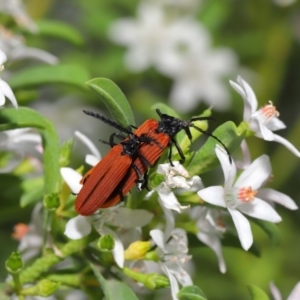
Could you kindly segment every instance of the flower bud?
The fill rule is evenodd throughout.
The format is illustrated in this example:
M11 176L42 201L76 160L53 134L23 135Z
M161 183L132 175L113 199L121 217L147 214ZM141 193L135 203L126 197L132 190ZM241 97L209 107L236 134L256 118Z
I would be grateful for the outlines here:
M129 247L125 250L124 255L126 260L134 260L143 259L145 255L151 248L152 247L151 242L141 241L137 241L129 245Z
M105 234L100 237L97 243L97 246L100 251L107 252L111 252L114 248L115 244L113 236L109 234Z
M7 271L11 274L17 274L21 271L23 267L23 263L19 252L12 252L9 258L6 260L5 264Z
M154 188L158 186L163 182L165 181L165 176L161 174L157 173L152 173L148 179L148 182L151 188Z
M44 207L50 211L54 211L60 206L60 202L59 195L56 193L46 194L43 200Z

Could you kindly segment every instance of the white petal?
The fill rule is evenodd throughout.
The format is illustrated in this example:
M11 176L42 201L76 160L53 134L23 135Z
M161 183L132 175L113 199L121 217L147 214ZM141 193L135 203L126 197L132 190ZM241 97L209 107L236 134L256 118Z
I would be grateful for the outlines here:
M18 104L13 92L9 85L4 81L1 78L0 80L0 95L1 93L1 92L9 99L15 108L18 108ZM4 104L3 102L2 106ZM1 102L0 104L1 106ZM2 100L1 101L2 103Z
M217 234L209 234L201 232L201 228L200 227L200 231L197 235L198 239L203 243L212 249L215 253L218 259L219 267L221 273L225 273L226 271L226 266L222 252L222 248L221 244L220 239Z
M75 135L89 150L92 154L100 160L101 159L101 155L100 153L92 141L85 135L79 131L75 131Z
M252 89L249 84L245 81L243 80L241 76L238 76L237 80L239 84L239 85L232 81L230 81L231 86L241 95L244 101L244 115L243 120L247 122L249 121L252 114L252 113L256 111L258 103L255 95Z
M288 297L287 300L299 300L300 298L300 282L298 282L294 288L291 293Z
M129 18L123 18L113 23L109 30L108 35L109 33L109 38L116 43L123 45L130 45L136 42L137 36L137 23L131 19Z
M216 145L215 150L217 156L221 164L225 180L225 185L224 183L225 189L233 187L232 186L236 176L236 167L234 161L232 161L230 162L228 155L222 147L218 145Z
M198 176L194 176L188 180L187 181L187 182L190 187L190 191L199 191L199 190L204 188L204 185L200 177Z
M294 210L298 209L298 207L294 201L287 195L273 189L269 188L264 188L259 190L257 196L262 199L275 202L289 209Z
M251 109L251 113L253 113L257 110L258 102L255 94L253 90L249 84L240 76L239 77L238 75L237 80L240 85L244 90L247 100L247 101L250 105Z
M178 300L177 295L177 294L179 291L179 285L175 277L176 276L173 276L167 267L163 264L161 264L162 271L165 273L168 278L170 282L172 298L172 300Z
M224 199L224 191L223 187L219 186L212 186L207 188L206 188L199 191L196 193L198 194L200 198L209 203L215 205L220 206L225 208L226 206Z
M266 125L258 120L256 121L259 123L257 123L259 127L259 131L255 130L254 131L256 132L256 136L260 137L267 141L273 141L274 139L274 134L271 130L266 127ZM251 126L250 127L252 130Z
M158 229L154 229L149 232L151 233L149 233L153 240L156 245L165 252L165 246L164 237L164 233L160 230Z
M269 130L274 131L284 129L286 128L286 126L283 121L282 121L276 117L274 117L269 120L268 121L266 125Z
M300 153L298 149L292 144L289 141L278 135L274 134L274 140L272 141L275 141L281 144L282 144L295 155L298 157L300 157Z
M172 275L174 275L178 282L183 286L189 286L193 284L192 280L190 276L181 265L179 262L173 261L172 260L164 263L164 264L168 269Z
M165 207L169 209L172 209L180 213L185 210L190 208L190 206L184 206L180 205L180 204L172 191L167 188L164 183L158 188L157 192Z
M94 167L95 166L100 162L99 158L98 158L95 156L91 154L87 154L85 158L85 160L86 164L87 164Z
M283 220L281 218L279 215L271 205L270 205L266 202L260 199L255 197L254 201L249 203L243 203L238 206L238 209L245 214L255 218L260 219L274 223L277 223Z
M232 209L228 208L228 210L232 217L234 223L243 249L247 251L251 246L253 242L253 238L251 229L250 224L246 217L245 217L237 210Z
M164 230L164 240L168 240L170 236L172 231L174 230L175 226L175 219L174 214L172 210L166 208L163 203L161 199L159 197L158 199L159 203L162 208L164 212L165 220L166 220Z
M92 227L91 228L90 218L79 215L78 215L67 222L64 234L69 238L75 240L80 239L88 235L91 231Z
M80 181L82 177L80 174L71 168L64 167L66 168L60 168L60 172L64 180L70 188L71 190L74 194L78 194L82 187L82 186L80 183Z
M101 233L108 234L112 235L114 238L114 248L112 251L113 256L117 265L121 268L125 267L124 266L124 248L122 243L118 235L114 231L107 227L102 227L101 232Z
M274 300L282 300L282 298L279 290L273 282L270 282L269 286L273 299Z
M111 219L107 218L107 223L109 223L112 225L119 227L127 228L140 227L144 226L149 223L152 219L153 218L153 214L143 209L131 209L123 207L119 207L114 210L114 214L111 214L112 218Z
M251 156L249 148L245 139L244 139L241 144L240 146L242 153L243 157L243 161L236 162L238 169L246 169L251 163Z
M49 64L54 65L59 63L59 61L57 57L43 50L35 48L21 46L23 47L18 47L12 50L10 54L10 59L13 60L20 60L26 58L30 58L39 60Z
M236 187L241 187L239 188L251 186L253 189L257 189L263 184L267 181L270 176L272 171L269 157L266 155L262 155L252 162L252 164L245 170L243 172L237 180L234 185Z
M4 63L6 62L7 58L6 54L0 49L0 66Z

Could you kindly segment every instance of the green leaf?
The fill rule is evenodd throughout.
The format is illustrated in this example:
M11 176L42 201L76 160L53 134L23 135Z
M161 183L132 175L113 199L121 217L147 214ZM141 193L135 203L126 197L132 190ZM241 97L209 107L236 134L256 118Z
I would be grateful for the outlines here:
M251 299L254 300L270 300L270 299L264 291L258 287L254 285L249 285L247 286L249 291L251 295Z
M167 114L176 118L179 118L179 115L170 107L163 103L157 103L150 108L153 110L159 109L163 114Z
M241 248L241 244L239 238L234 234L228 232L226 233L225 233L222 239L222 245L225 247L231 247L236 248L242 251L245 251ZM246 252L251 253L256 256L259 257L261 256L261 253L259 245L254 241L249 250Z
M216 156L215 151L215 146L218 142L214 138L210 137L204 145L196 152L194 156L191 160L187 168L191 176L198 174L199 175L208 171L218 166L219 162ZM236 126L233 122L230 121L223 124L216 129L212 134L222 141L229 150L231 152L238 148L245 136L246 131L240 133Z
M0 110L0 131L1 131L19 128L32 127L38 129L42 137L43 145L44 153L43 151L44 171L44 190L46 194L55 192L57 187L57 183L59 178L59 141L57 133L53 124L47 119L41 115L37 112L31 109L23 107L19 107L18 109L10 108Z
M266 221L254 218L251 218L251 221L255 223L267 234L271 241L274 246L280 245L281 237L280 231L277 225L273 223Z
M115 83L110 80L106 78L96 78L86 82L86 85L96 92L100 96L101 100L105 103L106 106L113 118L115 120L121 125L125 127L131 125L135 125L135 121L134 118L133 113L126 97L121 90Z
M123 300L138 300L138 299L134 293L125 283L114 280L112 280L106 281L105 279L97 268L97 267L90 263L90 267L91 267L101 287L105 296L105 300L116 300L114 299Z
M58 38L69 42L79 46L83 45L83 38L81 34L73 27L66 23L60 21L48 20L43 19L38 21L37 24L39 28L39 34L43 36L48 36Z
M185 286L187 287L183 287L177 294L178 299L181 300L206 300L207 298L204 293L199 287L195 286Z
M239 250L244 251L241 247L241 244L239 238L235 234L228 232L226 232L223 236L221 240L223 248L224 247L230 247L235 248ZM195 234L188 233L189 247L195 249L197 249L201 247L206 247L208 246L204 244L200 241L198 239L195 235ZM260 249L259 245L254 241L252 245L248 251L247 252L259 257L261 256Z
M88 80L89 76L88 71L83 67L79 65L43 65L24 69L15 74L8 82L12 89L30 88L46 84L68 84L76 86L85 89L84 83Z
M114 280L111 280L107 282L107 284L110 291L111 291L112 299L125 300L138 300L137 296L135 294L130 288L129 286L122 282Z
M21 185L24 191L20 199L20 206L23 207L27 206L40 200L43 198L43 193L44 181L42 177L39 177L35 178L31 178L23 181Z

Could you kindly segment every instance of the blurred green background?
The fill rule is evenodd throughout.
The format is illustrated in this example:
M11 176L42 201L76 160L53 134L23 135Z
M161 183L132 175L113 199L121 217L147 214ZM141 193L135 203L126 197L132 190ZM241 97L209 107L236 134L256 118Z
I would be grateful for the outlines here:
M228 79L235 80L238 74L248 74L249 82L255 91L260 107L271 99L280 113L280 119L287 125L287 129L279 133L300 149L300 47L300 3L287 6L278 5L275 1L245 0L202 0L192 16L207 29L211 36L213 47L228 47L236 53L238 60L238 68L224 80L232 99L231 107L225 111L212 111L218 125L230 119L239 124L242 120L243 104L239 95L227 84ZM43 49L57 56L62 64L76 64L85 68L89 79L97 77L107 77L117 83L129 99L138 125L147 118L156 116L149 108L154 102L163 101L167 102L173 81L153 68L137 73L132 73L125 67L124 56L127 48L114 44L108 37L108 30L113 22L124 17L135 17L139 1L101 0L80 1L76 0L27 0L25 3L29 14L41 28L40 34L36 35L26 34L26 44ZM269 282L273 280L277 285L285 298L300 279L300 266L299 211L290 211L278 206L277 210L284 220L278 225L281 232L281 243L277 246L272 245L269 239L259 228L252 224L255 239L261 246L261 258L256 257L240 249L224 248L224 254L227 265L227 273L223 275L219 272L216 258L213 252L205 247L190 249L194 259L194 283L204 290L209 299L250 299L246 284L255 284L267 291ZM95 141L107 134L107 128L97 127L97 123L82 116L81 109L90 108L107 113L96 95L88 89L62 85L50 85L39 87L39 92L33 100L23 96L20 90L18 96L19 104L30 106L38 110L54 122L58 129L62 141L71 138L74 130L80 129ZM288 195L300 205L299 179L300 175L299 159L292 154L280 144L265 142L256 138L248 138L253 159L265 153L271 156L274 178L271 186ZM29 223L31 208L20 209L18 203L21 193L20 180L13 175L9 177L1 174L0 179L0 233L1 239L0 262L2 266L9 253L17 248L18 243L11 238L12 227L19 222ZM69 41L48 29L54 28L52 23L47 24L47 20L53 22L65 22L77 32ZM199 114L208 106L200 102L190 114L184 113L183 117ZM28 63L19 63L11 66L17 70L28 67ZM0 268L1 281L6 278L4 268ZM99 143L99 147L103 153L108 149ZM79 148L78 157L82 154ZM207 180L213 182L213 178Z

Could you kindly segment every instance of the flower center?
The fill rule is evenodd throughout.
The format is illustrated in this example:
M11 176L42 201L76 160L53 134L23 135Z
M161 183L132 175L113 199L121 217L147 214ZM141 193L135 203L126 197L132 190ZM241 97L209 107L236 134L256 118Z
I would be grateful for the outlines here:
M268 104L261 108L261 111L264 116L266 119L267 120L274 117L279 117L279 115L280 115L278 111L277 111L275 106L273 106L273 103L270 99L269 104Z
M249 187L245 187L241 188L238 192L238 198L243 202L249 202L253 201L257 192L256 190L252 190L252 188L250 185Z

